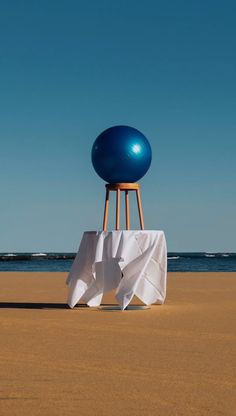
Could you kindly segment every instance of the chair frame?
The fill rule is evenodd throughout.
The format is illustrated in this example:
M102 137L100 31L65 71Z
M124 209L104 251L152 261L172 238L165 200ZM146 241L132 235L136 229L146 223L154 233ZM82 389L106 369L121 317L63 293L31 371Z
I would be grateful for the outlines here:
M141 200L140 191L140 185L137 183L117 183L113 184L105 184L106 190L105 205L104 210L103 231L107 231L108 212L109 208L109 197L110 191L116 191L116 230L120 230L120 194L122 191L125 192L125 206L126 226L126 230L130 230L130 214L129 195L129 191L135 191L136 193L137 202L140 224L141 230L144 230L144 220L143 216Z

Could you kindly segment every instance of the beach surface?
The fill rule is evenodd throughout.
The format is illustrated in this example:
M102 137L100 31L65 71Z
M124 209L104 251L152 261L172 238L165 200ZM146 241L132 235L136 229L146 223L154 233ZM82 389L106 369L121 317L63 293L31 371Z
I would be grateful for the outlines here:
M67 273L22 273L1 272L0 277L0 412L1 416L46 415L55 416L75 414L81 416L125 415L133 416L146 415L171 416L192 415L236 416L236 337L235 333L236 323L236 273L168 273L167 299L164 305L153 305L150 309L124 311L83 307L77 307L72 310L66 307L67 289L65 282ZM114 293L103 298L106 305L115 303ZM141 303L136 298L133 303Z

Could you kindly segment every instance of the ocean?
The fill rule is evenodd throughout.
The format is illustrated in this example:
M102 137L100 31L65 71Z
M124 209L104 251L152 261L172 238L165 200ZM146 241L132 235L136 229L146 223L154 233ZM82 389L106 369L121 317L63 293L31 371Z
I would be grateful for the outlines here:
M69 272L76 254L74 253L0 253L0 271L51 272ZM174 253L168 253L168 271L175 272L215 272L219 271L232 272L236 272L236 253L214 253L196 252L192 253L188 252Z

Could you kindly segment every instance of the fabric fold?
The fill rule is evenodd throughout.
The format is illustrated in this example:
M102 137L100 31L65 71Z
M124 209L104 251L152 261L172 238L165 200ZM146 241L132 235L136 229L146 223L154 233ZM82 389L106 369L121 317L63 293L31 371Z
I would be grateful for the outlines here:
M68 297L68 304L72 309L81 299L90 306L100 306L103 294L115 289L116 291L116 298L121 308L125 310L135 294L144 304L160 303L164 302L166 294L167 254L165 237L163 231L123 231L104 231L84 232L79 249L67 279L67 283L69 288Z

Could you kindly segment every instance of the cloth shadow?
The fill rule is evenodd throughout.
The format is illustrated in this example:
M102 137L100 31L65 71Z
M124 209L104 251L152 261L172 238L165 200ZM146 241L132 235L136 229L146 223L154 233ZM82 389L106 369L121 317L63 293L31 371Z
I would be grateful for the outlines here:
M71 309L68 304L64 303L54 303L34 302L0 302L0 309L34 309L38 310L39 309L52 309L50 310L57 309ZM101 311L121 311L121 309L118 304L108 303L103 303L99 306L101 307L89 308L89 306L85 304L76 304L74 308L72 309L83 309L88 308L92 310L96 310L98 309ZM143 305L142 305L130 305L124 310L137 310L148 309L151 308Z
M39 302L41 303L35 302L0 302L0 309L8 308L13 309L70 309L70 307L65 303L49 303ZM79 304L75 306L81 308L87 308L87 305L83 304Z

